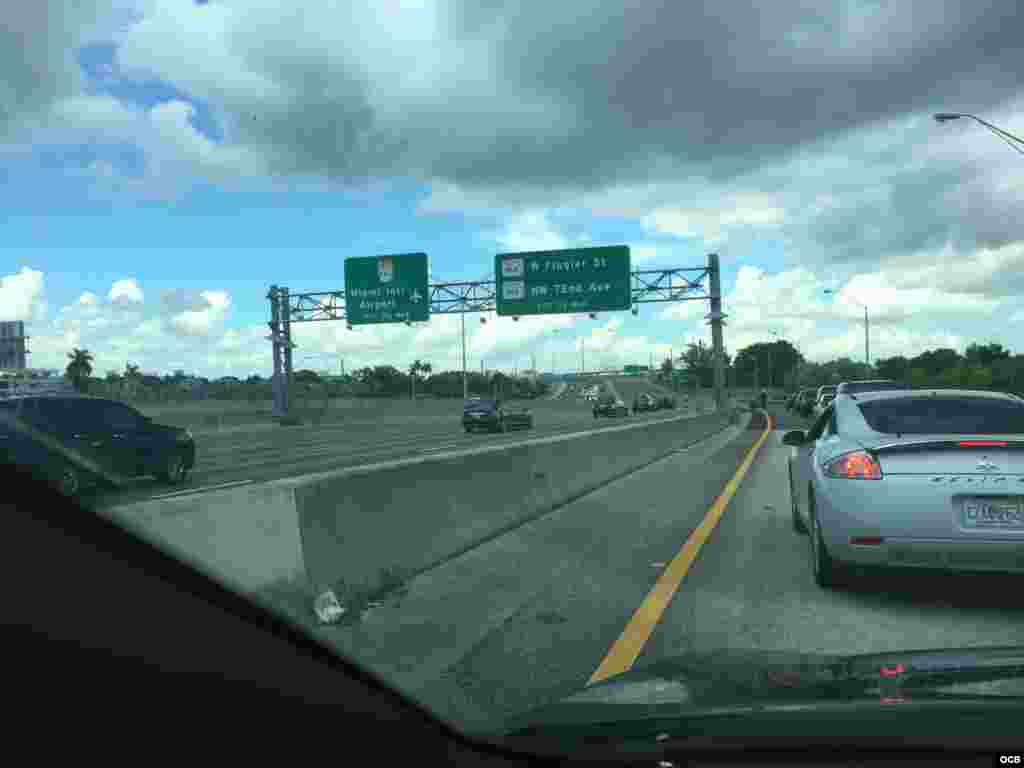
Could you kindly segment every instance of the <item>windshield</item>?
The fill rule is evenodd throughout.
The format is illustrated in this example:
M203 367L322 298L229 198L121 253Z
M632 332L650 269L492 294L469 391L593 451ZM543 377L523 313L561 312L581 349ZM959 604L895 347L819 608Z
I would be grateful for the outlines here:
M3 25L0 275L0 411L27 393L42 401L28 431L0 424L0 461L32 466L44 480L298 626L461 729L497 734L509 718L673 655L730 648L839 654L1021 643L1023 611L1012 599L1024 565L1024 474L993 449L922 468L900 487L843 432L854 407L885 434L1020 432L1022 403L929 392L1024 393L1024 156L1024 90L1016 3L673 2L514 3L438 0L417 3L184 0L10 1ZM934 568L934 580L901 573L845 588L828 581L848 564L859 570ZM871 399L887 380L921 394L910 400ZM963 470L1006 485L945 480ZM840 382L863 397L832 399Z

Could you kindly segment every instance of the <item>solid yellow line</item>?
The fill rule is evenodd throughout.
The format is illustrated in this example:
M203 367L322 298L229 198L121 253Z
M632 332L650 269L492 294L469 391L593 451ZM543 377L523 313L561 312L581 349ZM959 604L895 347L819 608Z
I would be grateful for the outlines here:
M772 430L773 423L769 415L765 430L750 449L741 465L711 506L701 523L692 533L631 618L624 630L588 681L588 685L627 671L631 668L665 611L703 546L713 531L750 467L759 449Z

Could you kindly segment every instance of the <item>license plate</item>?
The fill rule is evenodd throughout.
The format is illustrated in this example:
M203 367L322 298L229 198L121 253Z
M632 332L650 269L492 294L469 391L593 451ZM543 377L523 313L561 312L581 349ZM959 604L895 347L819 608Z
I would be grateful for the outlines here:
M1020 497L1014 498L982 498L966 499L963 503L962 516L964 528L1006 529L1019 529L1024 530L1024 503Z

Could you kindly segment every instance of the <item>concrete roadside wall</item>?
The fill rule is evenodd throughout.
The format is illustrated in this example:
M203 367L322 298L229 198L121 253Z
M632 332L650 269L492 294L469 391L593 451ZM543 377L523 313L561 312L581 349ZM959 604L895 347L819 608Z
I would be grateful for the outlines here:
M414 573L443 561L665 455L728 427L735 414L723 412L571 437L550 438L492 451L445 457L385 469L344 471L297 486L295 494L306 574L313 586L344 584L372 589L378 587L382 569L393 568Z
M294 488L288 485L265 483L154 500L96 510L131 530L144 539L240 592L253 593L278 582L304 582L305 576Z

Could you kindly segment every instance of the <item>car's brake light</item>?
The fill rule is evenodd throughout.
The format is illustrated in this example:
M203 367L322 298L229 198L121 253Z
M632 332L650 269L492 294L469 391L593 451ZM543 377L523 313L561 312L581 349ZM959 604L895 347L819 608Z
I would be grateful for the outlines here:
M873 456L869 453L861 450L842 455L828 462L824 467L824 472L828 477L840 479L857 479L876 480L882 478L880 466Z
M1009 443L1004 440L962 440L958 442L959 447L1006 447Z

